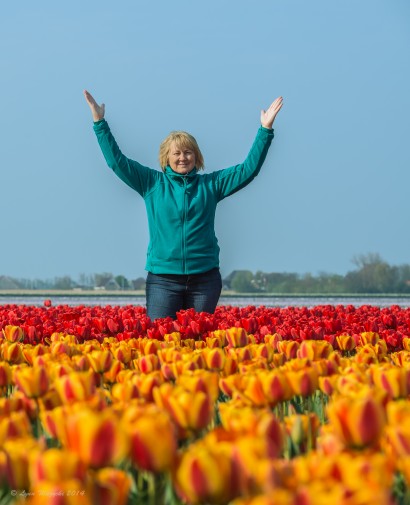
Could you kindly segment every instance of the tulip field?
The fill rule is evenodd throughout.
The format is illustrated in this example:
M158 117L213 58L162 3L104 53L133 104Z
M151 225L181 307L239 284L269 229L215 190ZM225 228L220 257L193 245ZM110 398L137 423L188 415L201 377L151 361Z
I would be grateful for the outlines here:
M0 504L47 505L183 505L393 505L410 503L410 309L393 306L386 308L321 305L312 308L218 307L214 314L180 311L175 321L168 318L151 322L142 306L54 306L47 300L42 307L19 305L0 305Z

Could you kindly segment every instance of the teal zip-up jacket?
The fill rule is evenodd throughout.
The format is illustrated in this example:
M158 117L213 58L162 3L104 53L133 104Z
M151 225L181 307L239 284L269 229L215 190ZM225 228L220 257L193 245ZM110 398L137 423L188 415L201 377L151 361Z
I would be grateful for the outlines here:
M115 174L144 198L148 219L150 240L147 255L146 270L155 274L189 274L204 273L219 265L219 248L214 228L215 214L218 202L240 190L252 181L260 171L273 138L273 131L260 126L254 142L244 162L225 169L202 175L195 168L187 175L177 174L168 165L164 172L146 167L137 162L126 157L119 148L105 119L94 123L94 130L106 161Z

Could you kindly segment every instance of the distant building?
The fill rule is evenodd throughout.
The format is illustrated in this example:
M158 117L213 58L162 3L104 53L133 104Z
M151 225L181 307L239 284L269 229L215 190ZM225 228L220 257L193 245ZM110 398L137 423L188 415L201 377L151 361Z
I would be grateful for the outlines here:
M108 291L112 291L121 290L121 288L117 281L113 278L112 278L105 284L104 288Z

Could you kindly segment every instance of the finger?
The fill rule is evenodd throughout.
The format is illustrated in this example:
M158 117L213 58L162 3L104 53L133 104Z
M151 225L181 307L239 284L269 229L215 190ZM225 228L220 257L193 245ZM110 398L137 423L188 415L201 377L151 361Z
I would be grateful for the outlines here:
M278 97L280 98L275 99L272 103L269 108L272 108L281 107L283 102L283 98L282 97Z
M84 90L84 94L87 101L90 105L96 106L97 104L95 100L91 94L86 90Z

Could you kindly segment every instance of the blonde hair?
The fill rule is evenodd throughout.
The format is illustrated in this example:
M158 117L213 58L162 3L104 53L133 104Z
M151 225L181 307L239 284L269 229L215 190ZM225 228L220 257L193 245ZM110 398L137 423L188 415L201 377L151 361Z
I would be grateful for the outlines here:
M193 136L186 132L182 131L172 131L162 142L160 146L159 153L159 159L160 165L163 171L165 171L165 169L168 164L169 153L171 145L174 141L177 148L187 148L193 151L195 158L195 165L196 169L200 170L204 168L204 161L203 156L200 150L196 140Z

